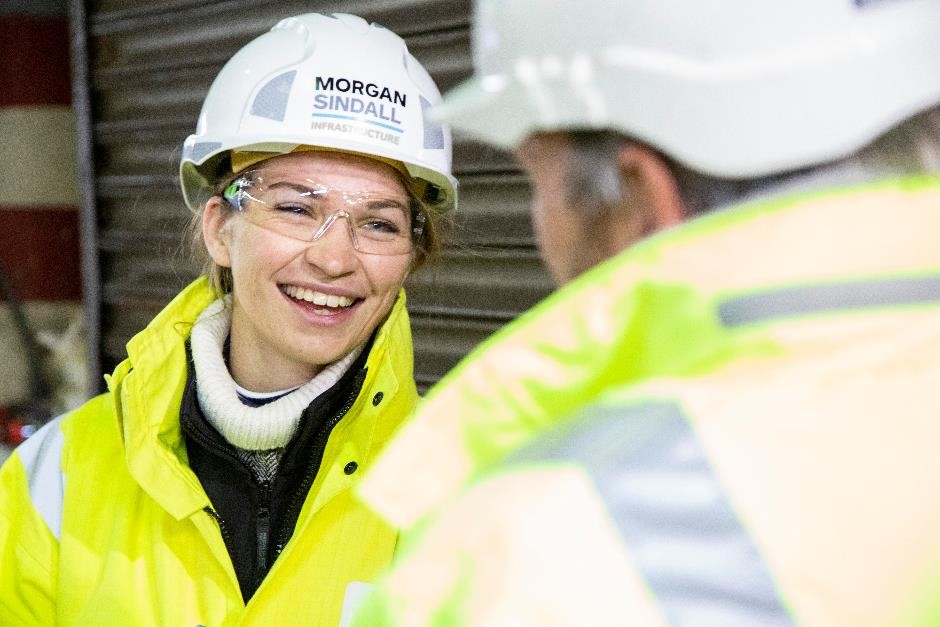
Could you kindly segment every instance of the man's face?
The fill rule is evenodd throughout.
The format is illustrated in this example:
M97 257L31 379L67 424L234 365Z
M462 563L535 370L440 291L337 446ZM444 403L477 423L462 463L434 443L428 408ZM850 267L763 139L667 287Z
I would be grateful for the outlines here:
M531 218L538 246L543 260L557 285L562 285L591 267L598 261L596 243L588 238L577 208L569 205L568 173L571 147L564 133L545 133L531 136L519 146L515 152L516 158L529 177L532 188Z

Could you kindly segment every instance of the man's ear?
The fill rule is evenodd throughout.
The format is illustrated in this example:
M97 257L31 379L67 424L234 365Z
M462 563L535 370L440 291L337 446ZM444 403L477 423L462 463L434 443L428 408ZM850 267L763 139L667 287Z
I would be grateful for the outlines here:
M208 201L203 211L202 224L203 239L210 256L217 265L223 267L231 267L230 242L230 232L226 227L228 223L229 212L224 211L223 200L216 195Z
M621 148L619 154L620 169L625 180L625 189L631 190L632 200L641 207L646 216L643 236L647 236L658 230L675 225L683 221L686 212L675 177L665 160L655 151L647 147L628 141Z

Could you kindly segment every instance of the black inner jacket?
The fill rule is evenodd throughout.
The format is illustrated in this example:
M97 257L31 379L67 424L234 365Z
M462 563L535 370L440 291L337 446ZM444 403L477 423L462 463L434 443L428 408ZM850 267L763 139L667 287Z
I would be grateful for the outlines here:
M238 579L243 599L246 604L255 592L292 535L300 510L318 472L329 434L355 401L361 389L366 373L365 366L372 340L336 384L321 394L304 410L297 432L284 449L274 480L259 484L250 468L238 458L235 448L208 421L199 406L192 357L187 343L188 368L187 381L182 400L180 418L190 465L206 492L212 505L207 511L216 518Z

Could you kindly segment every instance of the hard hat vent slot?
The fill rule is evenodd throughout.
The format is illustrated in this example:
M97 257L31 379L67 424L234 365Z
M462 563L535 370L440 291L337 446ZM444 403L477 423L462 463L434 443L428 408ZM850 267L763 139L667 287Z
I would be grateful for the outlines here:
M440 124L432 124L428 123L426 115L426 110L433 105L421 95L420 100L422 108L422 112L424 129L424 138L423 145L424 149L445 149L445 140L443 128Z
M255 116L262 117L277 121L283 121L286 115L287 105L292 85L296 76L296 69L277 76L266 83L258 92L251 106L250 113Z

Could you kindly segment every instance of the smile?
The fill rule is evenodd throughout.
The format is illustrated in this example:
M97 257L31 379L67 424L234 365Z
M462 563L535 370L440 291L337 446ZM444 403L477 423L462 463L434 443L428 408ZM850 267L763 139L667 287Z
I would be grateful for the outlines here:
M297 286L289 285L280 286L283 292L293 299L305 301L319 306L323 306L331 308L345 308L349 307L355 303L355 299L345 296L333 294L328 294Z

